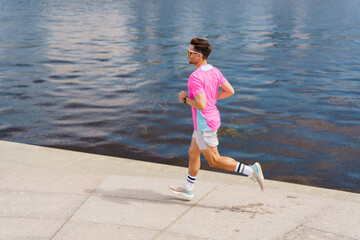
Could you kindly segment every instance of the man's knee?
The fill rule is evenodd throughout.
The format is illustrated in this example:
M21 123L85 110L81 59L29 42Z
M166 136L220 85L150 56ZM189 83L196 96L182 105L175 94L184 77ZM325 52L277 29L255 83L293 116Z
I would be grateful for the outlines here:
M200 152L198 151L195 150L197 149L189 148L188 153L189 157L191 160L197 158L198 155L200 155Z

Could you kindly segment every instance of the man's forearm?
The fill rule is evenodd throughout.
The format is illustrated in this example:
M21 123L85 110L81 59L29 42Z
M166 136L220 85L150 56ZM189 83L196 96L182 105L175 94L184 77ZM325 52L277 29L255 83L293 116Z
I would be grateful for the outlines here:
M186 98L186 103L195 108L200 110L204 110L205 108L205 106L203 106L199 103L195 101L197 100L192 99L189 97Z
M224 91L224 89L221 89L218 93L217 99L220 100L218 99L223 99L229 97L233 95L233 93L231 92Z

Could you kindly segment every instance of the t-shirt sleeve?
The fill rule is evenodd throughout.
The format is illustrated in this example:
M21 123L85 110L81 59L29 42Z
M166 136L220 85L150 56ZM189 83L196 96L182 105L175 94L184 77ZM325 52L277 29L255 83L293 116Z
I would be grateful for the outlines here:
M219 77L220 81L219 79L219 84L220 86L227 82L227 80L219 70Z
M189 86L191 89L193 96L200 95L198 94L204 93L204 87L202 82L200 78L196 77L193 73L189 78Z

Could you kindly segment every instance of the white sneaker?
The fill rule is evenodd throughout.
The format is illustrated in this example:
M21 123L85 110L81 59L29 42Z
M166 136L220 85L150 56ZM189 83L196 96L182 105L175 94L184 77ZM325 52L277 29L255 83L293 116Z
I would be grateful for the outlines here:
M253 181L258 183L262 191L264 191L264 177L262 171L261 165L257 162L253 165L250 165L250 166L253 170L253 176L249 176Z
M192 191L187 190L184 186L178 187L173 186L169 186L169 190L173 193L177 195L179 195L187 199L191 199L194 197L194 193L193 189Z

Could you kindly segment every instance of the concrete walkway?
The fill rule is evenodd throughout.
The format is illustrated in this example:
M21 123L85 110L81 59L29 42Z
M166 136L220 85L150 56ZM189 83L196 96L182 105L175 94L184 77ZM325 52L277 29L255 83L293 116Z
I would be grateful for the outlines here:
M177 167L132 160L68 151L9 142L0 141L0 239L8 240L15 239L72 239L76 240L135 239L303 239L360 239L360 194L318 188L272 181L266 181L266 189L263 193L248 178L244 177L201 170L196 184L194 200L188 201L174 197L167 189L168 184L183 184L187 173L186 168Z

